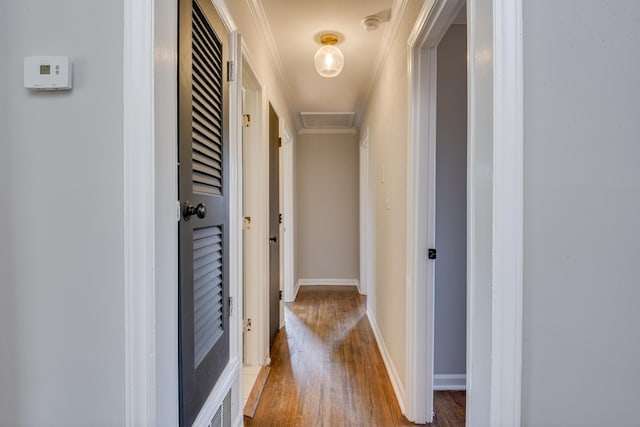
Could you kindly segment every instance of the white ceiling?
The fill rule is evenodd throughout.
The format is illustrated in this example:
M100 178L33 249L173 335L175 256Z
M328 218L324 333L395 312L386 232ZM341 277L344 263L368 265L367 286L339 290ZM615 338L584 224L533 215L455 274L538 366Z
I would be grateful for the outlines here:
M389 13L394 0L260 0L284 71L284 78L291 90L290 107L300 119L299 113L339 113L354 112L358 117L373 75L376 59L384 31L389 22L383 22L376 31L366 31L361 24L362 19L369 15ZM335 32L341 37L337 46L344 52L345 64L342 73L334 78L324 78L318 75L313 64L314 53L320 48L319 35L325 32ZM302 129L302 120L298 122Z

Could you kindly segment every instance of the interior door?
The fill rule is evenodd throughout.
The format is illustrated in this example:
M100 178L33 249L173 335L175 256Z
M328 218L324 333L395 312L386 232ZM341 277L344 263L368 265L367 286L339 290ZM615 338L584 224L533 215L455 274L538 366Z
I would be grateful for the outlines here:
M229 360L229 326L228 297L229 293L228 164L228 86L226 75L228 52L228 33L210 1L179 0L179 40L178 171L180 207L179 238L179 302L180 426L191 426L202 406Z
M270 346L272 346L279 328L280 304L280 249L279 245L280 223L279 200L279 148L280 144L279 131L279 118L270 104L269 109L269 303L270 323L269 327L270 333Z

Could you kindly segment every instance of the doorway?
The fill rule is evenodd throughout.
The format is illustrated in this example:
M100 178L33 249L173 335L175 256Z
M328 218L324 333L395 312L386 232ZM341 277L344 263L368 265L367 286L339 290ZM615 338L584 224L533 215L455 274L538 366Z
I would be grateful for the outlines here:
M441 264L439 277L444 288L452 270L466 264L466 260L459 255L461 250L466 253L466 244L460 245L452 252L445 246L441 252L436 244L438 236L437 229L441 225L440 235L446 239L442 231L460 224L459 220L451 225L437 224L437 216L449 215L446 211L452 209L458 213L461 208L465 223L467 216L467 209L464 205L460 206L460 186L455 190L457 196L450 199L455 202L443 212L437 212L437 146L444 135L438 135L438 120L443 114L438 105L439 78L438 47L455 20L466 24L465 0L443 0L429 5L425 4L421 13L426 19L417 21L410 37L411 136L408 154L408 177L409 199L407 270L409 303L407 313L408 334L407 351L411 374L407 376L407 388L410 396L406 410L408 419L420 423L433 421L435 369L442 375L456 375L456 377L439 376L442 388L453 389L452 379L462 383L466 369L462 370L458 359L454 367L448 365L446 353L452 349L460 357L460 341L459 337L447 347L447 309L437 311L437 293L442 298L447 296L447 290L441 289L439 293L436 288L436 266ZM460 314L459 306L455 313L458 334L461 328L459 320L466 315L466 297ZM436 331L436 311L440 319L445 331ZM449 178L445 173L441 178L443 186L440 190L440 199ZM445 163L454 161L461 147L451 150L454 155L452 159L441 159ZM456 182L464 181L466 174L458 173L455 177ZM458 84L457 89L464 89L466 105L466 81ZM437 368L435 351L443 350L445 355L439 355ZM466 51L465 47L463 67L466 75ZM450 292L458 302L460 292ZM446 154L445 148L455 148L443 145L440 154ZM452 113L450 117L457 117L460 124L460 114ZM441 207L447 208L446 197ZM436 333L440 344L436 349ZM466 121L463 116L462 121L466 129ZM455 121L450 127L455 131ZM466 276L463 286L466 292ZM453 234L460 234L458 229Z
M467 36L465 17L460 15L449 28L437 47L437 63L435 189L435 243L437 259L433 262L435 271L434 310L434 368L433 389L439 391L466 390L466 303L467 298L466 279L467 226L466 222L467 164L467 72L466 68Z
M277 333L280 328L280 302L281 298L280 275L280 226L282 217L280 213L280 152L279 119L272 105L269 103L269 177L268 181L269 185L269 209L268 214L269 246L269 349L273 344Z

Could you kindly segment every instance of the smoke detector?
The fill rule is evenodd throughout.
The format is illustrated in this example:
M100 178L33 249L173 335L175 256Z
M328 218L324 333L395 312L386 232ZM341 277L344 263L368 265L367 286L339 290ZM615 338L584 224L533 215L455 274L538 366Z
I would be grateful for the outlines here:
M370 31L375 31L379 26L382 21L380 17L376 15L371 15L366 17L360 22L365 30Z

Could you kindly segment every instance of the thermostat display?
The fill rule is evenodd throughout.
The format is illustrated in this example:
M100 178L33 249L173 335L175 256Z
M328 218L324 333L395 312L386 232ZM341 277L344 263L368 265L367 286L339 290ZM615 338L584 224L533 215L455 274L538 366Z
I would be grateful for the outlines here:
M72 87L72 67L68 57L54 56L44 56L42 57L25 57L24 62L24 87L29 89L40 90L70 90Z

